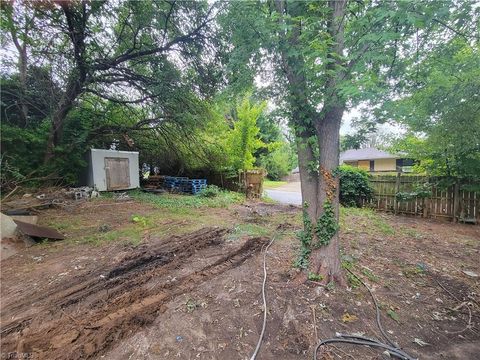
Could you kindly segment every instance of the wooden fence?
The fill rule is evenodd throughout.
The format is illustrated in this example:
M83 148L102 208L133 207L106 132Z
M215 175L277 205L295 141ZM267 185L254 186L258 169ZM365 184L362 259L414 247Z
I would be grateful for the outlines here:
M466 222L480 224L480 192L462 190L462 184L458 183L444 188L433 184L439 184L440 178L430 178L423 176L402 176L399 174L396 176L379 175L371 177L371 184L374 189L374 198L365 204L381 211L385 211L402 214L406 214L428 218L440 218L455 221ZM415 193L419 186L426 184L425 190L429 195L417 196L411 196L410 198L401 200L397 195L398 193L407 194Z

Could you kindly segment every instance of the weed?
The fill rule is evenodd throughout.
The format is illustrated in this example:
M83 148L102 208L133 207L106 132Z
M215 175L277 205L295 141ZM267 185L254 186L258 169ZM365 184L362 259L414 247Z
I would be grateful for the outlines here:
M139 228L130 226L125 228L112 231L104 233L100 233L83 237L74 242L80 243L84 243L91 244L95 246L99 246L106 242L116 241L121 240L128 244L135 245L140 244L141 240L141 232L137 229Z
M424 267L423 267L418 264L415 266L408 266L403 269L402 272L406 278L413 278L419 276L423 276L425 272L425 271Z
M322 275L311 272L309 272L308 275L308 280L312 281L316 281L319 282L323 280L323 276Z
M361 218L356 220L356 223L361 223L365 227L361 230L363 231L367 230L370 234L380 233L387 236L391 236L395 234L394 228L380 215L373 210L368 208L340 207L340 224L344 229L347 222L350 226L354 225L349 218L354 217ZM354 232L355 232L355 229L348 229Z
M214 185L209 185L204 189L202 189L197 196L210 198L219 196L221 194L221 190L218 186Z
M351 288L355 288L360 287L361 283L358 278L349 272L346 272L347 280ZM342 256L342 268L345 269L352 270L354 265L355 260L354 259L347 256Z
M144 227L146 227L148 223L147 218L144 217L139 215L133 215L131 219L134 223L138 224Z
M326 286L325 289L328 291L333 291L335 288L335 283L334 281L330 281Z
M228 236L228 240L233 241L245 236L254 237L268 236L271 234L271 230L263 226L255 224L239 224L234 227L232 231Z
M192 312L197 309L200 308L205 308L207 307L207 303L205 302L200 302L196 300L189 298L186 303L185 305L186 305L187 312Z
M386 312L388 316L392 319L397 322L399 322L399 317L397 313L392 309L388 309Z
M193 312L198 306L198 305L195 300L191 299L188 299L185 305L186 305L187 312Z
M406 235L415 239L421 239L423 237L420 233L413 229L404 229L403 231L405 235Z
M361 271L363 275L365 275L370 281L374 282L378 282L379 278L369 269L364 267Z
M261 197L262 202L270 204L276 204L279 202L275 200L266 195L262 195L262 199Z

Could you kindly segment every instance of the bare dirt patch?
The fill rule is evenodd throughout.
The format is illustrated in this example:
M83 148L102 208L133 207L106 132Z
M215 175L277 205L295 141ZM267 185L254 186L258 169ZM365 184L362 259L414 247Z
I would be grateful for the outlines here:
M197 252L210 246L219 246L226 231L218 228L207 228L182 237L174 237L155 245L138 247L133 253L111 266L99 268L88 274L60 284L47 291L34 294L3 309L2 316L9 320L2 325L2 351L34 354L35 358L48 359L77 359L94 356L105 350L111 343L119 341L127 334L133 333L143 326L150 324L162 310L164 304L179 295L193 290L197 286L213 277L238 266L260 249L265 240L258 238L249 239L239 248L229 252L215 261L184 276L172 280L171 275L177 269L185 265L186 261ZM35 306L32 310L32 302Z
M113 359L246 359L253 353L262 325L261 283L262 279L262 248L275 233L276 239L269 252L267 293L268 301L267 328L259 359L311 359L314 346L320 338L334 337L336 332L362 334L382 340L375 321L375 309L366 289L348 279L349 289L318 287L313 281L296 288L291 286L295 271L292 267L299 245L293 234L300 226L299 208L259 203L249 203L224 209L167 210L136 202L123 206L112 205L109 200L85 204L71 212L63 209L49 210L41 214L41 223L65 226L66 241L34 246L2 262L1 293L2 357L27 355L34 359L96 358ZM479 323L480 318L478 278L469 277L463 271L480 272L480 227L445 223L360 211L348 211L342 214L342 253L345 261L371 288L380 305L383 325L389 336L409 353L422 359L475 359L480 347ZM379 351L346 345L323 348L323 359L379 359ZM102 237L99 226L104 223L111 224L116 237L99 242L81 241L82 236ZM147 226L132 225L132 213L148 219ZM128 241L128 236L139 236L141 240L140 246ZM93 211L99 204L108 211Z

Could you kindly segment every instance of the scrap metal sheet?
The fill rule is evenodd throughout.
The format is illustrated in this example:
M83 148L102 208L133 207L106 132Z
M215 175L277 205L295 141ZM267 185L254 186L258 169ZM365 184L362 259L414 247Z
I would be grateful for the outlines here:
M59 240L63 240L65 237L55 229L41 226L20 221L14 220L17 225L19 230L26 235L34 237L54 239Z

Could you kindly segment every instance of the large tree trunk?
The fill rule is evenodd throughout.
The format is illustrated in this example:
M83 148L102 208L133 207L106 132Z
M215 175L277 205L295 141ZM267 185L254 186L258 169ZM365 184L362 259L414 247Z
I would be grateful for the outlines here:
M327 79L324 90L324 107L320 114L309 104L310 95L308 91L309 87L305 76L306 64L302 54L300 43L302 25L300 21L284 20L290 22L291 30L288 36L283 35L285 43L282 47L282 60L289 86L292 115L291 122L296 131L298 158L302 191L302 202L307 204L306 213L314 230L319 218L324 212L324 203L329 202L334 210L333 221L338 225L338 205L339 195L338 191L339 183L333 173L338 165L339 150L340 124L345 107L338 97L337 78L342 75L338 73L337 62L343 51L343 14L345 10L345 1L333 1L328 4L332 10L329 24L329 32L333 40L330 50L331 64L326 67L335 75L330 75ZM319 239L314 231L308 236L311 236L311 250L309 271L323 276L323 282L336 281L343 284L341 269L338 231L328 240L328 244L319 246ZM305 10L302 3L289 4L288 12L284 1L278 0L276 4L276 10L282 14L287 14L293 17L301 16ZM316 139L319 147L320 155L318 159L315 158L311 143L312 139ZM306 280L306 274L302 275L300 281ZM297 52L290 51L297 48Z
M316 211L318 180L318 176L317 172L312 171L312 167L311 164L316 164L316 160L311 146L305 139L300 136L297 136L297 147L299 170L301 185L302 201L302 205L305 209L309 217L312 219L316 218Z
M69 112L72 108L76 100L82 92L85 78L81 78L70 81L67 86L67 90L62 97L52 117L46 151L44 159L44 163L47 164L54 156L55 147L60 144L63 136L63 130L65 119Z
M325 212L325 206L331 206L334 212L332 221L338 226L339 220L339 181L334 172L339 164L339 133L342 117L345 110L345 103L339 94L339 81L344 78L342 59L344 47L344 20L346 1L336 0L328 3L331 10L331 17L328 23L328 32L333 40L328 53L330 61L327 66L330 73L327 79L324 89L324 102L322 112L316 124L316 131L319 149L319 176L318 180L316 222ZM324 283L332 281L343 282L339 249L339 237L338 231L328 239L328 244L313 249L310 260L310 271L322 275Z
M343 24L346 1L338 0L327 3L331 9L328 27L332 41L329 51L329 62L327 66L328 73L324 88L324 105L320 115L310 104L309 86L304 75L306 65L300 44L302 25L301 21L286 18L285 22L289 22L291 29L288 35L280 34L285 44L281 45L282 59L290 91L291 122L296 131L299 165L303 202L308 204L306 213L314 231L307 236L311 236L309 271L323 276L322 282L338 281L343 285L339 247L339 237L337 232L326 239L319 239L315 231L319 219L324 213L324 206L327 202L333 209L331 219L337 226L338 222L339 192L339 180L333 175L339 161L339 132L341 121L346 104L339 97L338 81L343 77L341 64L344 44L344 33ZM288 11L285 1L277 0L275 9L281 14L286 14L294 18L301 16L305 10L302 3L289 3ZM311 144L312 137L317 139L320 154L318 159L315 159ZM303 273L301 281L307 278ZM325 243L319 246L321 240Z
M55 156L55 147L60 144L63 136L63 129L65 120L69 112L72 108L77 98L82 94L87 77L87 66L85 58L85 51L86 47L85 43L88 14L86 10L86 2L77 3L61 2L60 5L64 13L68 28L68 34L72 43L75 62L75 66L70 73L65 92L62 97L52 116L52 119L44 160L45 165Z
M19 104L22 121L22 126L28 126L28 115L29 109L26 101L27 83L27 76L28 58L26 38L28 37L28 19L26 19L24 31L23 36L24 36L23 43L21 43L16 30L13 26L10 30L11 37L19 55L18 62L18 66L20 81L21 92L20 90ZM10 17L10 21L14 22L13 21L12 12L7 10L6 14Z
M339 132L344 109L342 106L337 106L330 109L321 120L317 124L317 134L320 154L319 163L319 172L315 222L324 212L324 204L331 204L334 210L334 220L338 225L339 219L339 179L334 173L339 163ZM310 271L321 275L325 283L332 281L343 283L343 279L341 269L341 263L339 253L339 236L337 231L330 239L328 244L312 250Z

